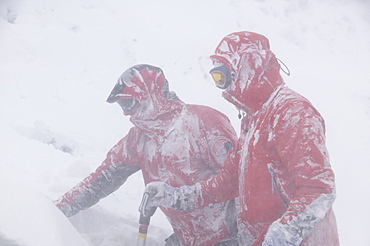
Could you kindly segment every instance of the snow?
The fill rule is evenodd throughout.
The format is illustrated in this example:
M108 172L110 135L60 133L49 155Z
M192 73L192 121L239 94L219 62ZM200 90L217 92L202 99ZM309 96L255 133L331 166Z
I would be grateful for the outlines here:
M55 210L55 206L43 195L28 186L22 185L9 181L5 183L1 182L1 195L6 201L1 203L0 220L1 218L0 230L2 234L22 245L50 245L61 246L65 245L78 246L88 246L87 241L71 226L67 218L62 214Z
M208 72L213 67L209 57L224 36L235 31L246 30L261 33L269 38L272 50L289 68L292 74L283 78L290 87L307 97L318 109L326 121L327 145L336 178L338 196L334 205L342 245L370 245L369 225L370 213L368 149L370 145L370 76L368 72L370 52L370 2L366 0L279 0L275 1L255 0L250 1L236 0L199 1L131 0L71 0L59 1L37 0L0 0L0 7L0 177L0 241L8 239L19 245L134 245L136 241L139 215L137 210L144 187L140 171L133 175L120 189L91 208L69 219L63 216L52 202L94 170L103 160L107 151L132 127L128 117L123 116L120 107L104 102L123 71L136 64L146 63L161 67L170 83L170 87L184 102L210 106L220 110L228 116L239 133L240 125L235 108L220 96L221 91L215 87ZM158 210L150 222L147 245L163 245L163 240L173 232L164 215Z

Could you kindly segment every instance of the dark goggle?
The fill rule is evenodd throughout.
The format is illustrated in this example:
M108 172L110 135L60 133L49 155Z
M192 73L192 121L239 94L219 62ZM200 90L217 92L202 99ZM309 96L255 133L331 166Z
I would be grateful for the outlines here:
M121 106L122 110L127 111L132 110L135 106L137 102L138 104L138 100L133 98L121 98L117 100L117 103Z
M215 82L216 86L221 89L226 89L231 83L233 79L233 77L231 71L227 66L223 65L214 68L210 70L210 73L212 77Z

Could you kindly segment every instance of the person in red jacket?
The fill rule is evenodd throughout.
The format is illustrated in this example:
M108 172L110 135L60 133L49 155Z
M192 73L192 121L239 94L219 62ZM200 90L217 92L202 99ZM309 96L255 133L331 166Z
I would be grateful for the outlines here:
M339 244L336 222L332 207L334 201L336 197L334 174L329 162L329 157L325 144L325 126L323 118L307 99L286 86L279 72L280 66L277 59L271 50L268 39L260 34L249 32L237 32L226 36L220 43L211 57L216 67L210 71L218 87L224 90L222 96L246 114L242 121L240 136L239 188L240 200L240 222L238 227L240 231L242 245L261 245L265 246L284 245L327 245L334 246Z
M300 246L338 246L339 242L336 222L332 207L336 197L334 176L325 144L325 126L323 118L308 100L286 86L279 72L280 66L277 59L271 50L268 39L260 34L245 31L233 33L224 37L211 57L214 67L210 72L218 88L224 90L222 96L238 108L242 119L241 130L235 157L231 160L239 164L238 180L240 203L239 201L238 236L240 245L284 246L289 245ZM225 179L223 171L217 176L206 182L202 182L197 187L187 187L199 195L206 191L209 201L217 199L222 191L224 180L228 183L234 179L228 177L236 174L230 171ZM161 200L168 195L154 196L148 204L161 204ZM145 191L149 191L157 185L148 184Z
M57 207L67 216L71 216L94 205L102 198L112 193L124 183L130 175L141 169L145 184L152 182L164 182L177 187L193 185L218 174L223 170L225 160L236 145L237 136L227 117L218 111L205 106L184 104L174 92L169 91L168 83L161 69L150 65L142 64L131 67L122 74L107 100L110 103L117 102L121 107L125 115L129 115L134 126L108 153L102 164L90 175L56 201ZM172 208L160 207L175 231L166 241L165 245L169 246L173 245L180 246L238 245L233 237L236 233L235 204L233 200L237 195L237 190L226 191L228 201L219 202L208 206L204 205L190 211L185 207L176 206ZM186 199L187 195L185 191L179 198Z

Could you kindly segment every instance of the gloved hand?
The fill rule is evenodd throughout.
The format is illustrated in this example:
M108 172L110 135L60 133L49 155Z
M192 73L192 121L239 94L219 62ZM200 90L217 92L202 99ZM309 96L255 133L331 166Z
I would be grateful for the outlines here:
M262 244L262 246L297 246L302 242L303 238L298 235L293 235L286 229L284 225L283 225L277 221L275 221L269 228L265 236L265 238Z
M194 209L196 205L199 192L198 190L191 186L183 186L175 188L163 182L158 181L147 184L145 188L143 198L140 205L139 210L142 215L147 216L151 216L153 212L153 208L160 206L174 209L180 211L189 211Z

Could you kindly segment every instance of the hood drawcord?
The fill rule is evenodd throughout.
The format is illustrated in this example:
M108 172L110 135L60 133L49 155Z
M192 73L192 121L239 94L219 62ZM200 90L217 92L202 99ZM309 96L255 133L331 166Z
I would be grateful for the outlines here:
M246 117L246 112L245 112L242 110L238 108L238 118L243 121L244 120L248 120L243 118ZM248 124L245 124L245 130L244 128L245 133L247 133L249 129L248 128ZM243 126L243 123L242 124Z
M238 119L241 119L245 117L246 115L246 113L240 109L238 109Z
M291 74L289 69L286 64L282 62L279 58L276 57L276 58L281 65L284 65L279 68L288 76L292 75Z

